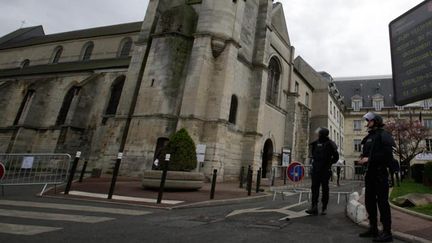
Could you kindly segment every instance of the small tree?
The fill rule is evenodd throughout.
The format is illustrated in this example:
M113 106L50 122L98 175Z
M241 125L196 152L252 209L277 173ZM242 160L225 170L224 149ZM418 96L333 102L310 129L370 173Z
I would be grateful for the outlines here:
M411 119L407 120L395 119L389 121L386 125L386 129L391 133L395 140L396 146L394 152L399 158L401 165L407 166L410 171L410 161L417 155L423 152L425 148L421 142L429 137L429 130L418 120L414 121Z
M196 168L197 162L196 151L196 147L194 142L184 127L171 136L169 142L164 150L164 154L171 154L169 165L169 170L178 171L190 171Z

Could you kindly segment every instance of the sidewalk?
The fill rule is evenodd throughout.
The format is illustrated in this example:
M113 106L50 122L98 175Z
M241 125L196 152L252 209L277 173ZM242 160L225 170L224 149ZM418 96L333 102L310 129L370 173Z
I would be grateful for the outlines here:
M432 242L432 217L422 217L415 214L405 209L395 206L391 204L392 224L392 229L395 237L404 240L411 242ZM368 220L366 220L362 222L359 224L368 228ZM361 196L359 202L364 208L364 198L365 197Z
M161 204L156 204L159 191L155 190L143 189L141 186L141 180L138 178L122 177L118 177L115 188L113 198L109 200L107 197L111 183L111 177L105 176L98 178L90 178L84 179L82 183L74 182L70 190L69 195L64 195L64 186L53 188L44 194L46 196L76 199L95 200L108 202L134 204L151 207L164 208L176 208L183 207L211 205L242 201L255 200L270 196L269 194L263 192L255 193L255 187L252 188L251 196L247 196L246 185L239 189L239 183L220 183L216 184L214 200L210 200L211 183L206 183L199 191L184 191L180 192L172 191L163 191L163 199Z

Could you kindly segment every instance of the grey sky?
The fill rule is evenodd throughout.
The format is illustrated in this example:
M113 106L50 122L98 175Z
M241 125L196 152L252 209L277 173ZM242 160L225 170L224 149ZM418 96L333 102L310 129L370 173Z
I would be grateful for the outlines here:
M296 55L300 55L318 71L326 71L334 77L351 76L382 75L391 73L391 67L388 32L388 24L392 20L421 2L423 0L278 0L283 3L292 45L296 47ZM143 20L148 2L148 0L73 0L0 0L0 37L20 27L21 21L25 21L24 26L43 25L46 33L55 33L98 26L102 26Z

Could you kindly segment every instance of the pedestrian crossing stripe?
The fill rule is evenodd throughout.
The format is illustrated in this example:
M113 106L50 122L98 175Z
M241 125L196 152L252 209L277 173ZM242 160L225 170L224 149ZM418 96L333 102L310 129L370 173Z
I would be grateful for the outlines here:
M0 205L8 206L27 207L41 208L58 209L64 210L81 211L89 212L104 213L123 215L138 216L149 214L152 213L148 211L136 210L114 208L98 207L88 206L76 205L64 204L48 203L44 203L28 201L18 201L4 200L0 200Z
M45 220L64 221L76 222L85 223L97 223L112 220L115 218L102 217L88 216L78 215L62 214L54 213L40 212L24 211L4 209L0 209L0 216L11 217L25 218Z
M17 235L25 235L30 236L54 231L63 229L62 228L56 227L37 226L33 225L22 225L12 224L0 223L0 233L10 234Z

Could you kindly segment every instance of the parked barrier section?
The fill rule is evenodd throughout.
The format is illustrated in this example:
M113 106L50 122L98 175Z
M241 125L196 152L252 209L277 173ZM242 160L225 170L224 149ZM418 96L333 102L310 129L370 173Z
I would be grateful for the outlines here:
M2 189L6 186L31 185L45 185L41 193L42 194L48 185L55 185L63 183L67 180L71 162L71 156L68 154L0 154L0 163L4 165L4 175L2 179L0 179L0 185Z

